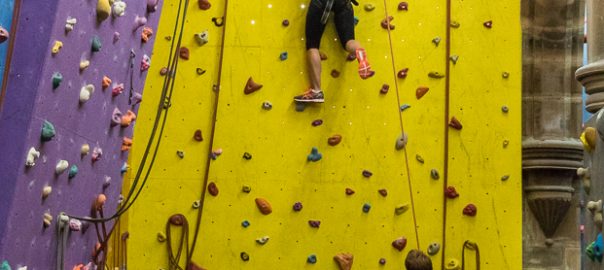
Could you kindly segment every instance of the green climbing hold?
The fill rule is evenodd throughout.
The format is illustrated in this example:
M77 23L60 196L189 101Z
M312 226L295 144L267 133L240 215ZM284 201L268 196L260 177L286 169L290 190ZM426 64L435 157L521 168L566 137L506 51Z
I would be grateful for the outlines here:
M77 175L78 171L78 167L76 165L72 165L70 168L68 175L68 178L71 179L75 177Z
M11 268L8 262L9 261L4 260L2 263L1 267L0 265L0 270L11 270Z
M52 82L53 90L59 87L60 83L62 82L63 78L62 74L58 72L55 72L52 77Z
M56 133L55 128L53 125L53 124L46 120L44 120L42 128L41 137L41 141L44 142L50 141L55 135Z
M100 41L100 37L96 36L95 35L92 39L91 43L91 48L92 52L99 52L102 46L101 39Z

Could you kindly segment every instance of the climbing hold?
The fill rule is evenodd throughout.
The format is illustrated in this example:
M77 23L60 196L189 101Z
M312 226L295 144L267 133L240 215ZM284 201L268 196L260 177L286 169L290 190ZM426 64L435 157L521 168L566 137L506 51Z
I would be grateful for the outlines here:
M193 202L192 207L193 209L197 209L199 208L201 203L200 204L200 200L197 200Z
M307 160L310 161L315 162L319 161L322 158L322 154L317 151L319 150L315 147L314 146L311 150L311 153L307 156Z
M240 258L244 261L249 261L250 257L249 256L246 252L241 252L240 254Z
M330 74L333 78L336 78L340 76L340 72L335 69L332 69L332 70Z
M502 144L504 148L508 148L507 147L509 144L509 140L504 140Z
M100 51L102 47L102 43L101 42L100 37L95 35L91 40L91 51L94 52L98 52Z
M181 47L179 50L179 54L180 58L185 60L189 60L190 54L189 49L185 47Z
M388 93L389 89L389 85L387 84L383 84L380 90L381 95L382 94L384 94Z
M401 251L405 248L407 243L407 239L404 237L400 237L392 242L392 246L399 251Z
M450 120L449 124L448 125L453 128L457 130L461 130L463 126L462 125L459 120L454 117L456 116L453 116Z
M363 170L362 173L363 176L367 178L371 177L373 174L373 173L367 170Z
M134 30L138 29L139 28L147 23L147 18L143 16L143 17L137 15L135 18L134 25Z
M416 99L418 99L418 100L424 96L429 90L429 88L427 87L421 86L416 89Z
M196 72L198 75L202 75L205 74L206 70L200 69L202 68L198 68L197 67Z
M111 85L112 81L108 76L103 76L102 83L102 89L105 89Z
M121 118L121 126L124 127L128 127L132 122L136 120L136 115L130 110L128 110L125 115L124 114Z
M68 173L68 179L72 179L73 178L77 175L78 171L78 169L77 164L76 166L75 164L71 166L70 169Z
M597 136L596 129L592 127L586 127L582 135L581 136L582 141L584 141L587 146L591 149L595 149L597 140L596 139Z
M121 36L119 32L114 32L113 37L113 43L117 43L115 42L119 41L120 37Z
M101 159L103 153L101 148L99 147L94 147L93 150L91 157L93 162Z
M451 21L450 26L450 27L454 28L458 28L460 27L460 23L456 21Z
M501 111L504 113L508 113L509 111L509 110L508 106L504 105L501 107Z
M303 207L302 203L300 202L296 202L295 204L294 202L293 209L295 211L301 211Z
M272 213L272 208L270 204L266 199L262 198L256 198L255 201L258 208L262 214L267 215L271 213Z
M246 94L247 95L252 93L261 89L263 85L257 83L251 78L253 77L249 77L246 83L246 85L244 89L244 94Z
M251 191L251 187L247 185L243 185L242 188L242 192L246 193L250 193Z
M90 150L90 146L88 144L84 144L81 146L80 153L83 157L84 156L88 154Z
M408 9L408 3L406 2L400 2L398 5L398 10L401 11L407 11Z
M432 43L436 46L438 46L441 40L441 39L440 37L436 37L432 39Z
M242 224L241 222L242 227L246 228L250 226L250 222L248 220L244 220L243 222L242 220Z
M391 24L391 21L394 19L393 16L388 16L388 17L382 20L381 23L381 27L384 29L394 30L395 28L395 26Z
M272 109L272 103L268 101L264 101L262 104L262 108L266 110L268 110Z
M199 46L202 46L208 43L209 41L209 34L208 30L204 30L203 32L194 34L194 37Z
M159 3L159 0L147 0L147 12L153 13L154 12L157 10L157 7Z
M194 132L194 136L193 137L195 141L199 141L199 142L203 141L202 131L199 129L198 129Z
M397 77L403 79L407 77L407 74L409 70L409 68L404 68L400 70L397 73Z
M54 72L52 76L52 84L53 90L59 87L60 83L62 82L63 78L62 74L58 72Z
M428 247L427 252L430 256L434 256L435 255L439 252L440 248L440 244L433 242Z
M348 195L352 195L356 192L354 190L350 188L346 188L345 190L345 194Z
M445 195L447 198L452 199L459 197L459 195L456 190L455 187L451 186L448 186L445 190Z
M79 66L80 72L84 71L86 69L90 66L90 61L85 59L83 60L81 60Z
M411 106L408 104L402 104L400 107L400 111L403 112L405 110L410 108Z
M122 174L122 175L127 172L128 169L128 165L125 161L120 169L120 174Z
M402 133L397 139L395 144L395 148L396 150L400 150L404 148L408 142L408 137L406 133Z
M122 143L121 150L123 152L127 151L131 148L132 144L132 139L131 139L127 137L123 137L122 139Z
M83 86L80 91L79 100L82 104L83 103L89 100L91 96L95 89L94 85L90 84Z
M45 228L49 227L51 224L53 219L52 215L49 214L51 213L44 213L43 218L43 224Z
M375 5L371 3L368 3L364 5L364 10L368 12L373 11L375 9Z
M39 158L40 154L39 150L38 152L34 147L31 147L28 152L25 163L26 167L33 167L35 164L36 159Z
M82 227L82 222L80 220L74 219L70 219L69 222L69 227L71 231L80 231Z
M510 77L508 76L511 75L507 72L503 72L502 74L502 78L506 79Z
M364 203L362 209L362 210L364 213L368 213L369 212L371 208L371 204L367 203Z
M475 205L470 203L465 208L464 206L463 213L465 215L470 216L472 217L476 215L477 211L477 209Z
M269 237L267 236L263 236L265 237L258 238L257 237L256 242L261 245L263 245L267 243L269 239Z
M433 72L429 72L428 76L431 78L440 79L440 78L444 78L445 76L445 75L440 73L436 71L431 71Z
M460 264L458 260L454 259L449 259L449 260L445 266L445 269L448 270L459 270L460 268Z
M309 220L308 223L310 227L315 228L319 228L321 223L321 221L317 220Z
M384 258L380 258L379 263L381 265L385 265L386 263L386 259Z
M507 181L508 180L510 176L509 175L505 175L501 177L501 181Z
M124 84L122 83L115 85L112 90L112 96L114 97L120 95L124 90Z
M210 0L198 0L198 5L201 10L206 10L210 9L211 5L209 1Z
M44 187L42 191L42 199L46 199L52 192L52 187L47 185L45 186Z
M141 62L141 66L140 70L143 71L144 71L148 70L151 64L151 60L149 56L145 54L146 55L143 55Z
M216 27L220 27L224 25L224 18L222 17L214 17L213 16L212 21Z
M315 264L317 262L317 258L316 255L312 254L307 257L307 262L311 264Z
M56 133L54 125L50 122L46 120L45 119L42 126L41 135L41 141L44 142L50 141L55 135Z
M217 186L214 182L210 182L207 188L209 193L213 196L217 196L219 194L219 190Z
M409 205L407 204L400 204L395 207L395 213L396 215L400 215L404 213L409 209Z
M359 20L358 16L355 15L353 18L354 22L355 27L357 24L358 24L360 20Z
M0 44L4 42L9 39L10 36L8 31L4 28L0 26Z
M488 28L488 29L492 28L492 21L490 20L488 21L487 21L483 23L484 27Z
M379 189L378 192L381 196L386 197L388 194L387 190L385 189Z
M113 3L112 7L112 11L113 17L120 17L124 15L125 14L126 6L127 6L126 3L120 0L114 0Z
M287 60L288 56L288 53L286 52L282 52L279 57L281 61L283 61Z
M314 127L319 126L323 123L323 120L319 119L315 120L310 124Z
M243 158L247 160L251 160L252 159L252 155L250 153L246 152L244 152L243 157Z
M98 0L96 10L97 19L100 23L101 22L108 18L111 13L111 6L109 2L109 0Z
M431 170L430 174L432 179L434 180L438 180L440 178L439 175L438 170L434 169L431 169Z
M419 154L416 154L416 159L418 162L423 164L424 162L423 156L422 158Z
M53 56L57 54L62 48L63 47L63 43L60 41L56 40L54 43L53 48L52 46L51 52Z
M94 209L100 211L103 207L107 199L106 195L102 194L97 195L97 197L93 204Z
M149 27L145 26L142 31L141 34L141 41L144 43L148 42L150 38L153 34L153 29Z
M65 32L67 33L72 31L75 26L76 23L78 23L78 19L69 17L68 16L66 21L65 19Z
M328 59L328 58L327 54L322 51L318 52L320 53L320 59L323 61Z
M338 145L341 141L342 140L342 136L338 134L336 134L328 138L328 143L330 146L334 146Z
M58 175L65 171L68 167L69 165L68 161L64 160L59 160L55 167L55 173Z
M183 157L184 159L184 152L181 150L177 150L176 153L178 157L182 159Z
M289 26L290 23L289 20L285 19L282 21L282 26L286 27Z
M457 55L454 55L450 56L450 61L455 65L457 62L459 58L459 56Z
M140 104L138 103L142 102L142 94L137 92L133 92L131 98L130 97L130 101L133 105Z
M336 261L340 269L341 270L351 270L353 262L353 255L349 253L341 253L339 254L338 254L333 257L334 261Z
M120 110L116 107L113 112L112 115L111 122L111 126L115 126L121 124L121 122L122 114Z
M165 234L162 232L158 232L157 235L157 240L160 242L165 242L167 240Z
M352 61L356 60L356 53L354 52L350 53L347 56L346 60L348 61Z

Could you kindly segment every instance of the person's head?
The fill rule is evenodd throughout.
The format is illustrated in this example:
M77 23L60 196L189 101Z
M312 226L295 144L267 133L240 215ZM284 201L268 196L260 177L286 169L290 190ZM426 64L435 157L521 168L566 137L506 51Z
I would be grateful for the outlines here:
M405 261L405 266L407 270L431 270L433 269L431 260L426 254L419 250L411 250L408 254Z

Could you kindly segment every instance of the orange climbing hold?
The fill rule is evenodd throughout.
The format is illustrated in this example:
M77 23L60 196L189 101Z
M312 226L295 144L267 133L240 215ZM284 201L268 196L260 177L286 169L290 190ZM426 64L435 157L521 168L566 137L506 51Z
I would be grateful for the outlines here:
M258 208L262 214L267 215L271 213L272 213L272 208L270 204L266 199L262 198L256 198L255 201Z
M251 78L253 77L249 77L249 78L244 89L244 93L247 95L259 90L264 86L262 85L257 83Z
M429 88L427 87L421 86L416 89L416 97L418 100L424 96L429 90Z
M130 149L132 145L132 139L131 139L127 137L123 137L123 139L121 149L122 152L130 150Z
M136 115L130 110L129 110L122 116L121 121L121 126L124 127L128 127L132 122L132 121L136 120Z
M97 197L93 205L94 209L98 211L100 211L103 207L107 199L106 195L102 194L97 195Z
M103 76L102 83L102 88L105 89L111 85L112 81L108 76Z
M141 35L141 39L143 43L144 43L148 42L150 37L153 35L153 31L152 28L144 26Z
M333 258L337 263L340 269L341 270L351 270L353 262L353 255L349 253L342 253L335 255Z
M342 136L338 134L337 134L328 138L328 144L332 146L336 146L337 145L341 142L342 138Z

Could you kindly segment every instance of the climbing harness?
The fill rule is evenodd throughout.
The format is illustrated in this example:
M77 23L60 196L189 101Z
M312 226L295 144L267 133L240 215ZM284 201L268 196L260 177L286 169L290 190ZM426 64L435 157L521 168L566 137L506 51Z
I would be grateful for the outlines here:
M327 0L326 5L325 5L321 19L321 23L323 24L326 24L330 15L331 11L332 8L335 0Z
M466 249L475 251L476 269L476 270L480 270L480 257L479 248L477 244L468 240L466 240L463 245L462 252L462 263L461 270L465 270L465 253Z
M419 237L415 207L412 184L410 175L411 173L409 165L408 158L407 148L403 148L405 159L405 164L407 172L407 179L409 190L410 201L413 219L414 230L415 234L416 242L416 246L419 251L421 246ZM401 132L401 136L405 135L402 115L400 112L401 104L401 100L400 96L395 64L394 56L392 39L391 34L391 29L387 28L391 56L390 58L391 60L396 92L396 100L397 104L396 109L397 113L399 116L399 121ZM389 26L390 20L388 13L388 7L387 2L388 1L384 0L385 14L386 19Z
M185 270L179 266L180 259L184 248L185 250L185 258L187 261L187 267L189 264L189 258L192 257L192 254L189 247L189 227L188 222L185 216L181 214L173 214L168 220L166 224L166 237L168 253L169 265L169 270ZM172 239L171 228L174 226L181 227L180 239L177 246L177 250L175 255L172 245Z

